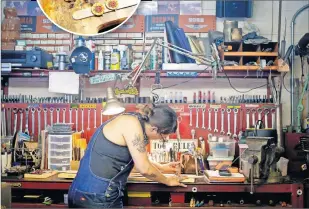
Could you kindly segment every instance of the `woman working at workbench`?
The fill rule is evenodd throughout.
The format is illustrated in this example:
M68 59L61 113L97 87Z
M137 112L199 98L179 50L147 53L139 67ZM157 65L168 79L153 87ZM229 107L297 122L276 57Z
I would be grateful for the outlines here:
M181 168L178 168L178 163L172 163L161 165L150 161L147 155L146 146L151 139L163 138L176 131L177 127L177 115L169 106L156 106L151 109L147 106L142 109L142 114L138 113L125 113L117 116L106 122L96 130L89 143L84 156L80 163L80 167L69 191L69 207L86 207L103 208L107 207L116 208L120 208L123 206L122 201L123 192L129 175L134 166L142 175L150 179L169 186L186 186L180 182L182 179L176 175L171 177L166 177L160 172L172 172L176 173Z

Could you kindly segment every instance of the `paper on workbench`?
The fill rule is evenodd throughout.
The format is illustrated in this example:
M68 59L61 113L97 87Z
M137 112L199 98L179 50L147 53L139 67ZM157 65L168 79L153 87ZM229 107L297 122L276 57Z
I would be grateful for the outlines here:
M74 72L49 72L49 92L59 93L70 94L78 94L79 92L79 75Z

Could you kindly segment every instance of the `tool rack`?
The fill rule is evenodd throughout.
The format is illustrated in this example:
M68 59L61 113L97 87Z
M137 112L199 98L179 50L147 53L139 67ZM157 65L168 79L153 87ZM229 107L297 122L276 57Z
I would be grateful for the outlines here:
M192 139L191 129L195 129L195 136L201 136L207 139L209 134L216 135L221 135L222 121L222 113L224 122L223 120L224 135L227 135L228 127L230 125L230 131L232 135L237 134L241 131L245 131L248 127L247 119L251 128L253 122L260 118L263 119L267 117L268 128L272 128L276 129L275 124L275 110L274 112L275 105L270 103L258 103L256 104L167 104L176 111L177 115L182 118L180 125L180 136L184 139ZM39 130L44 130L44 109L47 109L47 125L50 125L51 121L51 116L53 116L53 122L56 123L58 115L60 124L64 122L69 123L71 118L73 124L73 130L83 132L85 138L89 139L96 129L95 127L99 127L103 122L111 118L112 116L102 116L103 104L70 104L62 103L46 104L6 103L1 106L6 109L7 119L10 117L8 114L8 108L12 109L15 108L25 110L21 113L18 113L17 126L17 130L19 130L20 124L20 114L23 114L23 130L25 129L26 123L25 119L26 117L25 108L35 109L34 119L35 123L34 133L31 132L33 119L30 111L29 114L28 128L30 131L30 135L34 135L34 140L37 141L38 133ZM137 104L126 104L126 112L137 112ZM13 130L14 118L13 112L11 115L11 129ZM41 119L41 127L39 128L37 123L39 115ZM176 133L169 136L172 139L176 139ZM76 110L78 113L78 123L76 123ZM229 117L227 111L229 108L231 112ZM218 130L217 132L214 131L215 125ZM40 108L42 112L37 112L38 108ZM234 131L235 125L236 120L236 132ZM49 112L51 108L53 108L53 112ZM57 109L59 109L59 114L57 113ZM216 115L215 110L217 110L217 118ZM233 111L237 109L237 113ZM203 120L203 113L204 115L204 123ZM231 120L228 122L228 117ZM77 130L76 129L76 125L78 125ZM259 109L261 112L259 115ZM211 123L209 127L209 122Z

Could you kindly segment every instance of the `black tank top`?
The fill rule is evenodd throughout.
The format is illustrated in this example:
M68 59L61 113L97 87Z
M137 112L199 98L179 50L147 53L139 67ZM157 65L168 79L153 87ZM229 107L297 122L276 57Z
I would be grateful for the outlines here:
M130 162L132 158L127 146L118 145L114 143L107 139L103 133L103 128L101 132L94 143L93 148L91 152L91 156L90 167L93 173L98 176L104 178L111 179L120 172L122 168ZM145 125L140 114L138 113L125 113L125 115L132 115L137 117L141 124L143 131L145 143L146 144L149 142L145 134ZM109 122L111 122L114 118L102 125L105 126Z

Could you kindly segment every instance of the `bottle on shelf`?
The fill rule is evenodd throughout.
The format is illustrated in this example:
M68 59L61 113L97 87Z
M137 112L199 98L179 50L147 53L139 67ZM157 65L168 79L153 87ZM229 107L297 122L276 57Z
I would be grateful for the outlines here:
M174 97L174 102L177 103L178 103L178 94L179 93L175 92Z
M178 101L179 99L179 103L183 103L183 97L182 92L179 92L178 97L179 97Z
M198 94L198 103L200 103L201 105L202 101L202 91L199 91Z
M111 64L111 52L112 48L110 46L106 46L105 49L104 58L105 70L110 70Z
M113 51L111 55L111 70L120 70L120 53L117 49L113 49Z
M100 71L103 71L104 69L104 58L102 50L100 50L98 58L98 68L96 68Z
M173 103L173 92L170 92L169 101L171 103Z

